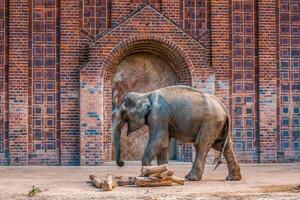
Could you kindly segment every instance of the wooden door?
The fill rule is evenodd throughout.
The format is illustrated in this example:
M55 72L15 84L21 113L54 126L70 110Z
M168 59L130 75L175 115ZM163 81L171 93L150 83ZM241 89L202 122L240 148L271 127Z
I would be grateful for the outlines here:
M152 91L156 89L176 84L176 75L171 66L167 61L160 57L156 55L148 53L136 53L128 56L121 61L117 68L112 80L113 110L122 100L122 98L125 93L130 91L139 92L147 92ZM140 129L134 132L128 137L126 133L126 126L122 132L121 141L122 159L127 160L140 160L148 141L148 128L149 127L145 126ZM175 144L173 141L170 150L170 157L174 157L176 151Z

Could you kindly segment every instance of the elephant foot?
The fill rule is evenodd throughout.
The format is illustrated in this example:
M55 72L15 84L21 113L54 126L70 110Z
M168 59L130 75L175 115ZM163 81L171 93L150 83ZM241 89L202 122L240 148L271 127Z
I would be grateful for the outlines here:
M199 175L195 173L191 172L189 172L185 177L187 180L192 181L200 181L202 177Z
M228 181L238 181L242 179L241 175L239 174L240 175L229 174L226 178L225 180Z
M168 164L168 160L157 160L157 164L159 165Z

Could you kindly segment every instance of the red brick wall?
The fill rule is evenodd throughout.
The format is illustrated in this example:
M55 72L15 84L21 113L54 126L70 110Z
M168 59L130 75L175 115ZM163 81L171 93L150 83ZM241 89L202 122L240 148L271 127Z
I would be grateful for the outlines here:
M299 120L300 94L300 2L296 0L281 0L278 5L277 26L277 42L279 50L278 55L278 64L277 73L279 78L277 82L277 110L278 154L277 153L278 159L280 162L299 159L300 155L299 153L300 143L300 124Z
M233 138L235 142L235 149L241 161L248 162L258 162L258 138L256 137L257 131L257 92L257 61L256 50L257 46L256 37L257 32L256 27L257 23L256 10L256 1L249 1L233 0L231 3L231 17L230 15L231 27L230 31L231 33L230 43L231 49L231 57L230 68L231 72L230 76L232 77L231 82L230 94L231 98L231 109L233 124Z
M260 161L265 162L276 161L277 157L277 128L276 124L277 96L276 74L277 62L277 40L276 29L277 25L276 16L276 0L259 0L258 3L258 53L259 75L259 124L260 156Z
M47 0L43 1L39 0L34 0L30 6L30 20L29 28L31 30L29 37L29 82L29 88L28 92L29 96L29 117L28 138L29 164L36 165L36 164L57 165L60 163L60 143L59 120L60 116L59 109L59 101L56 100L59 95L59 61L58 57L59 47L59 1Z
M0 59L0 164L6 164L8 160L8 129L7 124L8 126L7 119L8 110L7 106L8 106L7 100L8 102L7 83L7 75L8 53L8 1L1 1L0 4Z
M177 70L182 83L188 84L190 83L187 79L189 73L192 73L191 77L193 77L192 84L196 87L202 88L206 86L206 81L209 76L210 71L207 61L207 51L203 46L187 35L182 33L178 27L173 24L167 19L161 18L161 15L150 7L145 7L131 19L124 22L110 32L104 35L95 43L91 43L89 54L89 62L85 67L81 69L81 126L81 146L82 164L97 164L98 160L102 158L106 159L111 157L111 136L110 132L111 126L111 78L117 63L125 56L133 52L143 50L155 52L165 55L175 62L176 67L183 66ZM161 23L151 23L151 21L158 21ZM154 32L161 36L155 37Z
M115 65L131 52L140 51L156 52L173 61L178 68L174 69L179 77L177 82L205 89L221 98L229 108L233 121L233 137L239 159L244 162L277 162L299 160L300 152L299 98L300 92L300 27L300 4L298 0L261 0L257 1L227 0L149 0L101 0L97 1L83 0L43 0L17 1L0 0L0 164L23 165L79 165L98 165L111 157L111 79ZM183 160L191 160L192 146L180 144L177 148L177 158ZM151 7L144 7L146 1Z
M28 58L29 32L28 30L29 26L29 7L30 1L24 0L14 0L9 2L9 52L9 123L9 141L10 163L14 165L28 165L28 110L28 90L29 86L28 77L29 68L28 64L29 56Z
M79 66L79 35L79 0L64 0L60 2L60 72L60 137L61 165L75 165L79 164L79 122Z

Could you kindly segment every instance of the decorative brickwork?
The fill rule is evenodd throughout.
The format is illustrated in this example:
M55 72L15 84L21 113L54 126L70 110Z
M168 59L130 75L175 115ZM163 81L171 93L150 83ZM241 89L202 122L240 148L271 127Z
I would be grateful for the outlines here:
M137 90L144 91L167 85L184 84L205 90L218 96L227 105L232 117L233 137L238 158L243 162L279 162L300 160L300 113L299 109L300 81L300 4L298 0L115 0L0 0L0 165L100 165L103 161L112 159L112 139L111 132L114 91L121 95L126 91ZM135 159L141 156L147 132L142 128L140 138L124 140L123 144L140 145L132 153L130 148L124 149L124 158ZM178 140L172 147L172 158L189 162L193 156L192 145L181 144ZM126 70L126 74L135 73L135 77L116 86L115 76L122 70ZM130 56L135 56L140 61L133 66L124 66ZM143 72L138 64L143 60L149 63ZM164 62L155 59L158 63L147 60L152 56L163 58ZM138 81L147 78L147 86ZM156 70L161 70L159 76Z
M107 28L109 12L108 14L108 7L107 0L80 0L80 2L81 6L79 7L83 10L80 10L81 14L81 21L83 29L89 32L94 35L95 35L103 31Z
M103 159L111 157L111 121L112 103L111 84L112 76L118 63L128 55L137 52L152 52L164 55L177 67L173 70L178 74L179 83L184 84L191 84L197 87L202 88L206 86L206 81L209 76L210 70L207 64L207 51L203 46L187 35L183 33L180 29L149 6L144 6L133 16L105 35L101 36L96 42L91 44L89 52L89 62L81 70L81 131L81 164L98 164L97 160L101 159L100 155L105 156ZM92 112L96 112L97 118L88 114ZM153 32L161 34L159 37L152 34ZM140 25L140 29L133 29L136 25ZM156 20L161 22L155 25ZM95 148L89 148L91 144ZM90 152L94 149L94 155ZM191 72L191 79L188 78ZM199 82L196 80L204 80Z
M32 30L29 47L30 51L31 59L29 63L30 73L29 75L30 79L29 93L30 97L29 108L31 109L29 112L29 127L28 131L29 141L29 145L28 149L29 153L29 164L37 164L58 165L60 161L59 140L60 138L58 126L55 124L59 124L59 103L57 100L59 88L58 80L59 74L59 62L58 58L59 42L58 28L59 17L58 12L59 6L58 1L48 0L43 1L39 0L35 0L32 4L31 13L31 30Z
M257 90L256 79L256 70L257 66L256 61L256 33L255 29L256 25L255 7L256 7L255 1L248 1L234 0L230 3L232 8L231 15L231 35L232 33L231 40L231 64L232 78L231 89L232 105L231 109L233 124L233 136L235 143L235 149L241 160L245 162L255 162L258 160L257 131L257 116L256 101L257 103L256 94Z
M278 160L283 161L298 159L300 158L300 84L300 2L296 0L281 0L279 6L278 27L279 53L278 51L279 56L278 73L280 78L278 82L277 114L278 140Z
M202 31L207 29L208 24L207 22L209 9L208 8L207 1L205 0L184 0L183 9L183 26L185 31L192 36L196 38L200 35Z

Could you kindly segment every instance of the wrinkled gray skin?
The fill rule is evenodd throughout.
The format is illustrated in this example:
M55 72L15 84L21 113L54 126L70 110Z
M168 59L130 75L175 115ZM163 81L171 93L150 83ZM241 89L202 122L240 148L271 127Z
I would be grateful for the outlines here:
M173 86L163 88L144 94L132 92L125 95L124 100L117 113L116 119L113 124L113 131L115 146L115 153L116 161L118 166L123 166L125 163L121 160L120 141L120 136L121 130L125 123L128 123L128 134L140 128L145 124L149 126L149 140L142 159L142 165L147 166L151 165L151 161L156 157L159 165L168 163L168 147L171 136L186 143L193 143L196 150L196 154L191 171L185 176L189 180L196 181L201 180L204 168L205 159L211 147L221 152L227 136L228 140L224 150L224 154L229 172L226 180L241 180L240 168L234 153L230 130L230 121L229 114L224 104L214 96L187 86Z

